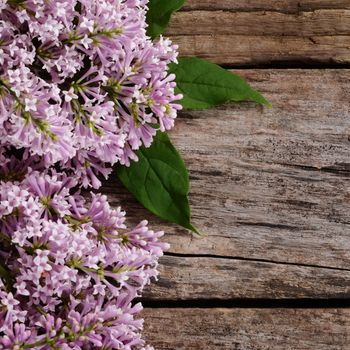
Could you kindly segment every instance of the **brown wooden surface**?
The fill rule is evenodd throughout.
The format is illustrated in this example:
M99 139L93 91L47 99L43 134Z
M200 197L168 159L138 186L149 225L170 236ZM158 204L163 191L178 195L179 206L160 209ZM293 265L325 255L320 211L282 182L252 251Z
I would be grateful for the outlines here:
M194 223L205 236L200 239L193 238L188 232L174 225L167 225L150 215L113 181L105 185L104 190L115 205L122 204L136 221L141 217L150 217L154 229L164 229L167 233L166 239L171 243L171 253L209 255L245 259L265 260L270 262L309 265L350 270L350 143L349 139L350 123L349 113L350 103L350 70L249 70L237 72L247 78L251 84L269 98L273 105L272 109L264 109L251 103L239 104L230 104L207 111L186 111L181 113L171 137L181 152L190 170L191 184L191 199L193 210Z
M153 228L167 231L166 240L172 244L170 251L173 255L164 257L160 265L160 280L146 289L145 301L161 302L160 306L167 307L167 301L188 301L205 300L209 306L212 299L226 300L237 299L339 299L350 300L350 204L349 119L350 70L238 70L256 88L267 96L273 104L273 109L265 109L250 103L230 104L207 111L183 111L171 136L188 164L191 176L191 199L195 224L206 236L200 239L194 238L185 230L162 222L146 212L114 181L106 183L104 190L115 205L122 204L134 222L143 217L149 217ZM193 308L168 310L162 308L146 310L145 336L158 349L203 349L204 344L214 349L347 349L350 321L348 310L259 309L255 310L229 309L198 310Z
M200 56L220 64L243 66L253 65L258 66L270 64L313 64L317 63L338 64L345 64L350 62L349 46L350 38L350 4L348 0L338 1L298 1L294 0L282 1L267 1L263 0L247 1L209 1L189 0L185 9L174 15L168 33L180 47L180 52L185 56Z
M262 108L251 103L230 104L206 111L183 111L171 136L187 163L191 179L191 199L194 223L204 235L202 239L193 238L186 230L163 222L147 212L113 179L102 188L114 205L121 205L127 210L130 224L149 217L151 228L166 230L165 240L171 243L170 253L161 259L159 281L147 288L144 295L145 337L157 350L233 350L281 349L286 350L349 350L350 344L350 277L350 68L350 56L350 0L188 0L185 8L173 17L168 33L180 47L182 55L203 57L227 67L246 67L250 69L237 71L272 102L273 109ZM279 69L282 67L298 67L304 69Z
M161 276L158 282L151 285L143 296L147 299L159 300L194 300L198 299L211 300L212 298L224 300L239 299L253 299L312 298L316 299L329 298L335 298L350 299L350 271L343 271L331 269L252 261L243 261L235 259L192 257L179 257L167 256L160 260L159 268Z
M312 11L322 9L350 9L350 4L348 0L222 0L218 1L206 0L187 0L187 1L182 11L197 10L211 10L209 11L217 10L240 11L244 12L255 11L278 11L288 13L298 13L301 11Z
M157 345L157 350L196 350L200 349L241 350L304 350L308 349L317 350L330 350L349 349L350 339L350 310L328 309L330 310L317 309L215 309L150 309L143 311L146 319L145 328L149 341Z

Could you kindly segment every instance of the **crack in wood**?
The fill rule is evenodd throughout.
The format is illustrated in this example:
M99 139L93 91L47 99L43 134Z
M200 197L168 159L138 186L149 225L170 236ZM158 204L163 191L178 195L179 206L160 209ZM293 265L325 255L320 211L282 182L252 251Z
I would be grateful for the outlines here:
M265 259L250 258L235 256L226 256L211 254L185 254L181 253L165 252L164 255L167 256L189 258L208 258L217 259L234 260L239 261L258 262L270 264L283 265L295 266L299 267L314 268L325 269L337 271L346 271L350 272L350 268L343 268L328 266L317 265L309 264L293 263L289 262L277 261Z
M303 170L321 172L333 174L344 177L350 177L350 163L337 163L333 165L327 166L317 167L313 166L301 165L297 164L279 163L274 163L284 166Z
M264 227L276 229L294 231L299 231L304 229L301 227L288 225L282 224L278 224L263 222L250 222L240 221L236 221L235 223L240 225L247 226Z
M212 14L216 12L236 14L254 14L258 15L277 14L289 15L300 16L306 14L308 15L320 11L324 10L337 12L338 11L346 11L350 9L350 8L328 8L308 9L310 10L300 8L293 10L284 9L282 8L277 10L273 9L251 8L252 9L238 8L233 9L227 8L217 8L214 10L207 7L198 7L194 9L186 8L186 7L177 12L186 13L190 13L195 16L197 12L207 12Z

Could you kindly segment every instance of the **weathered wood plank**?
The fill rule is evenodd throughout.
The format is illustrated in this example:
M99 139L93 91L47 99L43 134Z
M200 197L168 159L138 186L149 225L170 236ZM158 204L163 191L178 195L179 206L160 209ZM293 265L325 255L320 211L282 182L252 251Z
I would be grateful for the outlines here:
M304 65L324 64L330 66L334 64L344 65L350 63L349 36L315 36L306 38L302 37L288 36L242 36L230 34L231 35L203 35L171 36L174 42L179 45L181 56L186 57L194 56L203 58L215 63L224 65L247 66L271 66L276 64L291 65L295 65L300 64Z
M267 2L257 1L244 4L230 1L204 5L194 2L191 8L196 10L178 12L173 17L167 33L180 47L181 55L203 57L220 64L235 65L263 65L277 63L294 62L309 63L346 64L350 62L350 48L349 44L350 32L350 7L349 2L340 1L333 6L322 1L308 2L288 2L290 7L284 8L280 1Z
M122 204L133 222L149 217L153 228L167 231L166 240L172 244L171 252L195 254L208 254L302 264L316 265L347 269L350 265L350 144L349 140L350 124L350 70L249 70L238 72L244 76L273 103L273 109L263 109L252 104L231 104L215 109L204 111L183 112L171 136L187 162L191 176L191 200L193 208L194 223L206 237L198 239L174 225L167 225L144 211L116 181L110 180L103 188L114 205Z
M289 0L222 0L218 1L206 0L187 0L186 4L183 9L183 11L196 10L211 10L244 11L271 11L290 12L297 13L301 11L312 11L322 9L350 9L350 4L348 0Z
M169 32L173 35L210 35L214 36L221 35L225 35L272 36L291 36L302 37L336 35L350 35L350 10L327 10L329 9L310 12L300 12L298 15L273 11L242 12L220 11L201 11L179 12L174 15L169 28Z
M290 299L295 298L299 299L308 298L318 299L339 298L350 298L350 271L340 271L331 269L299 266L249 261L242 261L233 259L182 257L166 256L161 259L159 267L160 273L160 280L147 287L143 299L176 300L215 299L227 300L232 299Z
M349 349L350 339L350 309L344 309L200 309L147 309L142 312L146 320L144 333L147 341L160 350L198 350L209 349L232 350L300 350L312 349L323 350L344 350Z

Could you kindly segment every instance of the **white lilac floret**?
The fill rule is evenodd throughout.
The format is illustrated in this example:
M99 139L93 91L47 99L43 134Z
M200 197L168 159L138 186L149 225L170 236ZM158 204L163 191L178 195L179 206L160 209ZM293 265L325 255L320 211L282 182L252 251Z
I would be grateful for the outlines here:
M146 35L145 15L147 10L147 0L58 0L54 1L40 0L0 0L0 146L7 148L13 147L22 150L27 157L40 156L45 167L54 166L74 175L83 186L100 187L99 175L108 176L110 166L118 162L127 165L138 158L134 152L142 145L150 146L157 129L164 131L173 127L177 112L181 107L177 102L182 96L174 94L175 76L166 72L169 62L176 62L177 48L167 39L161 38L153 43Z

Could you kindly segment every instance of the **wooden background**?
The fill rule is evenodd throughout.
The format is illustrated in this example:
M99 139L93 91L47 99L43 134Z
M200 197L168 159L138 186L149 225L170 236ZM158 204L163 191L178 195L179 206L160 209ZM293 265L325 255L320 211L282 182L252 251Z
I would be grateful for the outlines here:
M350 0L188 0L186 7L174 16L167 34L178 44L182 55L203 57L239 73L272 102L274 109L266 109L251 103L231 104L207 111L183 111L171 136L189 167L192 187L191 196L194 223L206 236L201 239L194 238L186 231L174 225L165 224L145 211L116 182L110 181L103 189L115 205L123 205L134 223L145 217L150 218L151 227L167 231L166 240L172 244L171 249L160 262L161 279L146 291L144 298L145 337L157 350L252 349L314 350L350 349L350 205L350 68L350 14Z

